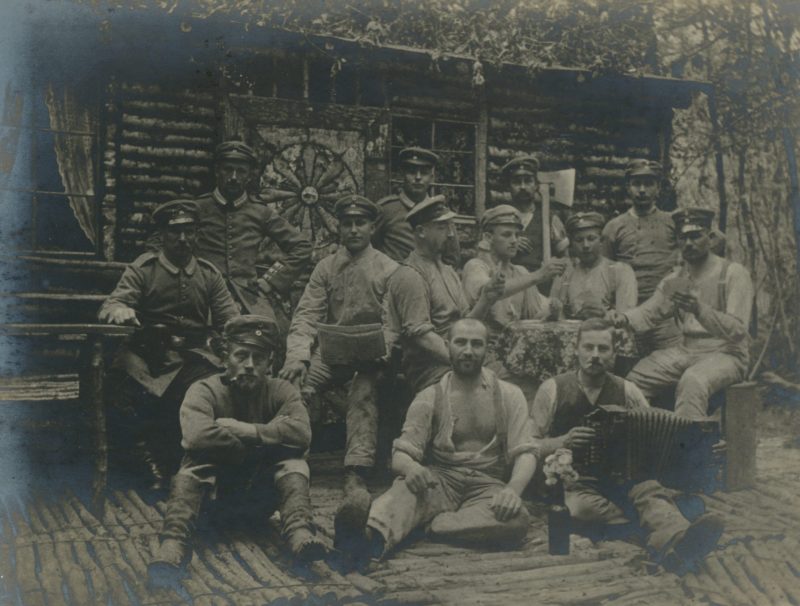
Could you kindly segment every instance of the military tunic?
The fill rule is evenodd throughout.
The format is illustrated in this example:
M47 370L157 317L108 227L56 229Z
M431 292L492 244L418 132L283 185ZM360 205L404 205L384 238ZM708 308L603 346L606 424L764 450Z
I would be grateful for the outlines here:
M433 330L445 340L450 326L458 319L466 315L469 309L459 278L453 268L437 259L428 259L413 250L389 280L386 302L386 325L389 333L398 337L403 350L403 364L406 376L416 392L440 378L450 367L432 358L414 344L413 339Z
M297 307L291 324L287 341L287 362L302 361L309 365L302 389L304 396L311 403L331 385L345 383L352 379L348 393L345 412L347 440L344 462L346 466L371 467L374 463L377 444L378 411L377 406L377 375L374 369L364 367L357 369L345 366L328 367L321 359L317 350L312 353L316 340L318 323L349 325L382 323L382 308L388 280L398 266L396 262L370 246L354 256L343 245L334 253L321 260L313 271Z
M670 214L655 207L645 216L638 215L633 208L609 221L602 230L603 254L609 259L626 263L631 266L635 273L638 289L638 304L646 301L653 293L660 280L671 271L677 259L677 247L674 222Z
M198 333L206 333L209 315L214 329L221 331L226 321L239 314L235 304L218 270L208 261L194 257L186 267L180 268L172 264L163 253L144 253L127 267L115 289L103 303L98 315L103 320L114 310L121 307L134 309L140 322L144 324L164 324L176 334L188 336Z

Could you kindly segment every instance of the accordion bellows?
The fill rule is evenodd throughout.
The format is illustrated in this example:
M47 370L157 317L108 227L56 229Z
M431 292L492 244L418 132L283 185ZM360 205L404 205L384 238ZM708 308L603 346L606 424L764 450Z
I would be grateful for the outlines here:
M721 439L718 422L691 420L664 409L650 408L631 410L616 406L599 407L587 416L584 424L595 429L596 437L591 446L576 454L576 469L583 475L609 477L617 481L639 481L647 479L657 479L670 486L697 489L712 488L718 473L718 464L712 447Z
M326 365L349 365L355 363L373 361L383 357L386 353L386 347L382 327L380 323L347 326L318 323L318 341L321 359Z

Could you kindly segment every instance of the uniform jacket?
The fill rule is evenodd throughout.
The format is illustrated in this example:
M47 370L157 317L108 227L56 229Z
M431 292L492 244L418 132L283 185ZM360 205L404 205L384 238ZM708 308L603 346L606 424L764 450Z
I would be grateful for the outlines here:
M355 257L342 245L338 250L320 261L314 269L295 311L290 327L287 342L287 360L310 361L312 348L316 339L318 323L345 325L382 323L382 305L389 278L399 265L387 256L369 246Z

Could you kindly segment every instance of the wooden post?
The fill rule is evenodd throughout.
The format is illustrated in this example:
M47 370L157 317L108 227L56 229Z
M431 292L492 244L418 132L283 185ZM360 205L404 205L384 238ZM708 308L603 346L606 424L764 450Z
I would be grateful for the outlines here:
M755 382L734 384L725 390L725 402L722 413L723 430L726 443L726 471L725 478L727 490L738 490L751 487L755 484L755 463L757 439L756 424L760 401Z
M95 455L94 472L92 484L92 501L94 512L101 517L102 513L108 470L108 445L103 383L104 368L102 335L88 335L87 347L89 354L89 365L86 376L86 387L83 391L91 404L95 418Z

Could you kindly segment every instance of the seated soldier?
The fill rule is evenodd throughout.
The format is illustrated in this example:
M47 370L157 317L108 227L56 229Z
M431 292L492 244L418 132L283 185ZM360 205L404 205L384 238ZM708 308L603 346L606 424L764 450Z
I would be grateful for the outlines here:
M621 312L635 307L637 299L637 285L635 275L630 266L624 263L611 261L601 255L601 233L604 223L603 216L595 212L586 212L573 214L567 221L566 228L569 234L572 263L563 274L555 279L551 291L551 298L559 300L562 319L585 319L591 317L604 317L611 309Z
M631 532L635 517L646 536L646 544L652 556L665 567L679 573L685 571L714 548L722 532L722 521L710 514L702 514L702 499L684 500L678 491L665 488L655 480L619 484L610 478L582 476L574 483L565 485L565 502L573 519L586 525L606 525L603 529L606 538L620 538ZM595 430L584 425L584 418L598 407L621 406L630 409L649 406L644 397L634 384L611 373L615 354L613 325L605 319L593 318L581 323L577 342L578 370L564 373L545 381L537 393L531 409L534 435L538 442L537 458L542 460L559 448L577 450L588 447L595 436ZM692 503L697 511L691 512L692 522L684 516L680 506Z
M469 319L455 321L450 330L448 345L452 368L440 381L419 393L411 404L401 435L394 442L392 466L398 477L391 488L373 502L366 525L336 528L336 543L354 557L380 557L389 552L415 528L429 524L431 535L440 539L485 546L494 545L507 547L524 541L528 526L528 514L519 496L532 477L536 463L526 402L519 388L497 378L493 372L483 367L488 332L481 321Z
M471 309L464 295L461 282L455 270L442 262L442 253L448 240L454 213L448 209L443 196L435 196L416 205L406 217L413 230L415 247L389 280L385 305L387 334L391 345L396 342L402 349L402 370L414 393L437 382L450 368L448 349L445 338L453 322L462 317L483 318L492 306L502 295L504 288L503 276L498 273L481 289L479 297Z
M493 357L497 339L507 325L514 321L522 319L546 319L550 312L550 301L538 291L536 284L543 281L549 281L563 271L567 264L566 259L552 259L533 272L511 262L518 250L518 244L522 228L522 220L519 211L509 205L500 205L484 212L480 222L483 238L476 257L467 262L463 271L463 287L469 306L477 302L482 288L489 283L495 274L503 274L505 286L502 299L493 304L484 320L490 334L488 356ZM502 365L495 359L488 366L497 372L501 372Z
M347 445L345 454L344 501L342 508L355 509L350 515L366 515L371 501L365 482L366 476L375 463L378 424L377 395L378 361L362 364L358 367L342 365L328 366L321 359L319 349L314 349L318 323L345 325L381 323L382 305L388 279L398 266L396 262L372 247L370 243L378 210L375 204L363 196L347 195L335 204L335 213L339 221L340 248L336 252L321 260L313 271L297 307L290 326L285 364L278 376L302 385L301 392L308 403L334 384L343 384L352 379L346 402Z
M683 334L682 344L655 351L637 363L627 377L651 400L663 388L676 386L675 412L687 418L700 419L707 417L709 395L744 378L749 361L748 330L754 295L753 287L748 271L741 265L718 256L710 251L712 243L710 233L714 212L706 209L692 208L677 211L672 215L677 227L677 237L684 263L661 281L652 297L640 306L615 316L615 322L621 326L630 325L636 332L647 330L666 318L674 317Z
M310 443L311 431L307 413L297 390L285 380L269 378L274 350L279 345L277 328L272 318L245 314L226 323L224 334L225 372L196 382L189 390L181 407L182 444L185 454L180 469L173 479L161 533L161 543L155 557L148 567L148 580L155 585L170 584L182 575L191 557L190 540L204 500L228 497L219 509L231 520L264 526L276 508L280 511L283 535L294 558L304 561L316 560L324 556L324 546L315 535L309 493L309 469L304 457Z
M113 403L112 416L122 416L113 425L132 434L133 442L152 472L153 488L159 488L162 481L174 472L179 461L177 447L180 440L178 409L186 390L193 381L216 372L218 360L207 350L206 343L213 329L221 331L226 321L240 314L218 270L210 263L192 254L196 236L196 204L190 201L177 200L158 206L153 213L153 221L158 227L162 248L160 252L144 253L128 266L115 289L101 306L98 315L100 322L134 325L141 328L117 352L107 384L115 389L109 400ZM127 444L120 444L120 453L131 447ZM114 372L122 375L115 380Z

